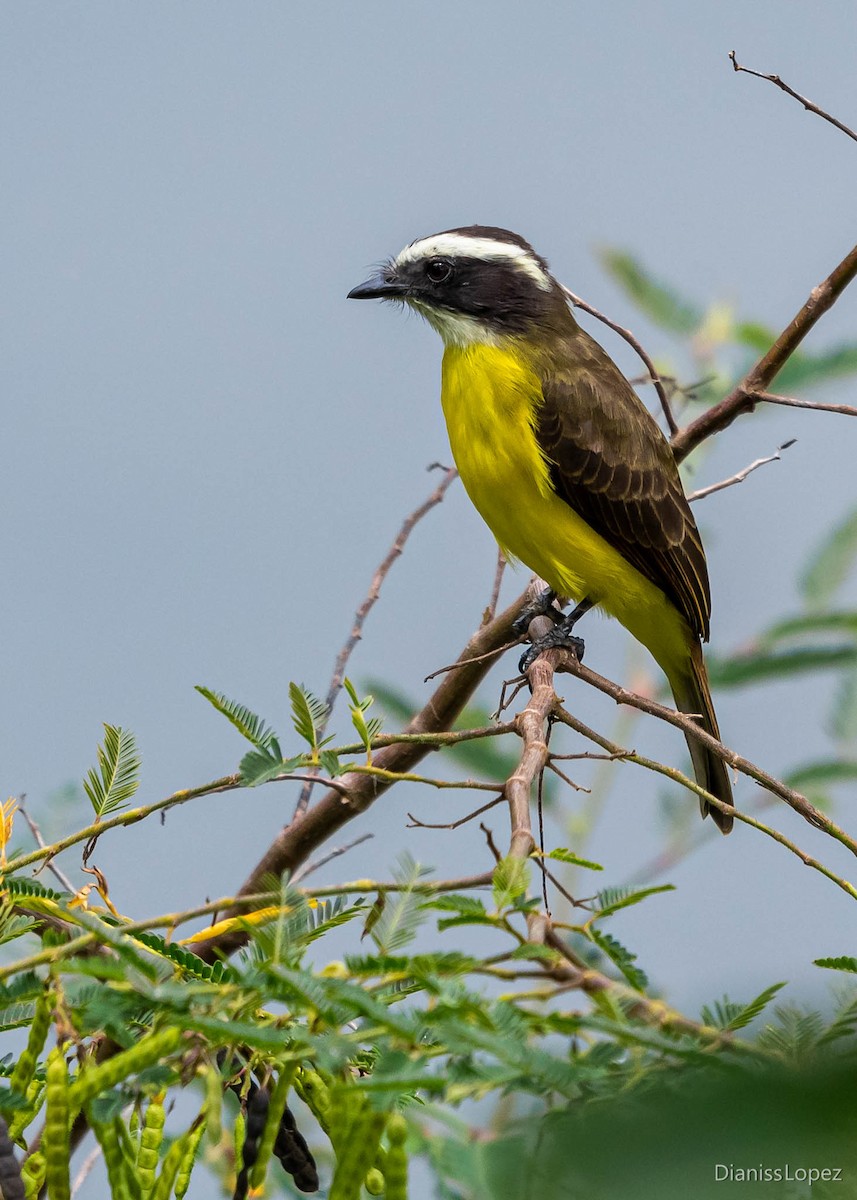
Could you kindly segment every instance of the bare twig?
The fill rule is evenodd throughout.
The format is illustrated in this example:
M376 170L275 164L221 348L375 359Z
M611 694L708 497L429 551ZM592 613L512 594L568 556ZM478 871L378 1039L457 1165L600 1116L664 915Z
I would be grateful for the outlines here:
M492 800L453 822L445 823L430 823L421 821L408 811L409 823L407 828L417 828L441 830L453 830L460 827L495 807L505 799L504 795L500 794Z
M318 731L323 737L331 711L342 686L348 660L362 636L362 630L367 616L379 597L382 585L393 564L402 553L406 542L417 523L434 507L441 503L449 487L458 475L456 468L442 468L441 464L433 463L428 469L444 469L444 477L428 498L404 520L388 552L374 573L367 595L356 611L351 630L337 657L326 697L326 715ZM311 779L302 789L295 810L296 819L306 811L314 783Z
M613 752L631 762L679 783L712 807L717 807L772 839L799 858L802 863L822 874L853 899L857 900L857 887L811 856L777 830L756 819L744 810L734 809L707 791L693 780L675 768L633 752L623 752L616 744L590 728L560 707L555 710L554 718L606 750Z
M774 74L766 74L744 67L737 62L736 51L732 50L728 56L735 72L747 73L753 76L770 82L796 100L808 111L826 120L853 140L857 141L857 133L839 120L797 92L778 75Z
M739 416L754 410L760 393L765 393L769 385L822 315L830 309L857 274L857 246L855 246L824 280L812 290L805 303L767 351L728 395L721 401L674 435L671 442L677 460L681 461L704 440L727 427Z
M546 766L552 771L576 792L590 793L591 789L579 784L574 781L556 765L553 755Z
M25 798L22 794L17 801L18 808L29 828L37 845L43 850L47 847L38 825L30 815L25 806ZM75 886L58 866L49 857L45 864L47 868L67 891L73 895L77 892Z
M442 666L429 674L424 678L423 682L429 682L443 675L477 662L496 659L507 650L520 643L520 638L515 638L505 644L466 661L460 659L453 663Z
M483 618L483 622L487 623L487 621L492 620L496 614L503 577L507 562L502 550L498 545L497 556L497 560L494 579L491 596Z
M489 849L496 862L500 863L502 856L494 840L492 830L483 823L480 823L480 829L484 835Z
M724 745L704 730L690 717L628 690L598 674L582 664L571 653L563 652L561 668L583 680L621 704L627 704L673 725L702 743L726 763L755 781L768 791L782 800L802 816L807 822L830 836L857 855L857 842L812 804L807 798ZM610 753L621 753L621 749L604 739L594 738L597 743ZM732 812L731 808L718 801L718 806ZM634 761L638 761L640 756L634 755Z
M673 413L665 388L652 360L642 346L628 329L621 326L563 286L563 291L573 306L586 312L612 329L632 347L646 366L649 380L655 388L671 435L675 435L679 428Z
M100 1144L96 1143L81 1165L72 1185L71 1192L71 1199L75 1200L91 1172L101 1156L102 1152Z
M742 482L753 472L763 466L781 459L781 453L793 445L797 439L793 438L779 446L776 452L768 456L755 460L745 468L734 475L719 482L693 492L686 497L690 503Z
M790 397L768 392L756 392L753 397L754 402L762 402L785 406L828 412L850 416L857 416L857 407L841 404L823 403Z
M309 860L294 872L290 880L290 884L296 884L327 864L374 837L373 833L367 832L347 843L335 848L319 858Z

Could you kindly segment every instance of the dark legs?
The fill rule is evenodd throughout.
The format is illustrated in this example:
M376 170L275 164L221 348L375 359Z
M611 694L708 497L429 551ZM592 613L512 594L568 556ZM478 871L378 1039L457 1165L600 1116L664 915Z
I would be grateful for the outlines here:
M580 661L584 652L584 641L572 635L572 631L578 620L593 607L594 602L586 597L567 616L563 616L552 607L556 594L547 588L532 604L528 606L514 624L515 632L521 634L525 633L531 621L539 616L547 616L555 622L552 629L532 643L520 660L519 669L524 674L543 650L551 648L559 648L570 649Z

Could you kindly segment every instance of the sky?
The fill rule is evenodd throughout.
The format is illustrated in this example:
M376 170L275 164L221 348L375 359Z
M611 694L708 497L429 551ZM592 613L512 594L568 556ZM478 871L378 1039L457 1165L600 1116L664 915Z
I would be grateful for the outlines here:
M417 318L344 299L372 266L420 235L476 221L521 231L570 288L638 333L656 358L672 353L667 337L641 318L599 265L598 247L625 247L687 295L781 328L854 242L855 145L765 82L732 72L727 56L782 77L852 126L857 123L853 70L857 12L847 0L628 4L474 2L403 5L368 0L358 6L90 1L87 5L5 5L0 61L4 252L2 523L0 783L56 835L83 823L87 812L67 791L93 765L103 721L132 728L143 755L142 803L233 771L244 749L238 736L192 689L199 683L227 693L286 731L290 680L322 693L356 607L401 520L434 486L426 465L450 460L438 399L440 342ZM850 899L767 840L742 827L727 841L713 838L668 875L677 890L617 918L616 930L671 1001L691 1011L726 991L741 1000L784 978L796 999L823 1000L827 986L811 959L852 950ZM699 484L717 481L794 436L788 455L700 509L714 596L712 648L721 654L742 645L764 624L796 609L795 577L820 532L853 505L857 422L780 409L735 423L701 462ZM455 657L478 622L491 588L496 547L459 487L420 525L389 578L349 670L359 684L378 679L422 702L427 673ZM207 799L103 839L96 856L119 910L141 917L234 891L293 808L294 794L281 786ZM387 875L401 850L454 874L484 869L486 850L477 829L438 834L406 828L406 808L437 821L466 812L469 798L416 791L393 795L351 828L376 837L316 878ZM830 681L804 681L716 697L725 740L775 774L824 747L818 715L830 701ZM662 844L654 785L624 768L587 854L606 864L605 883L620 883ZM594 619L585 630L588 663L608 676L623 672L629 645L621 630ZM847 293L807 343L814 350L854 337L857 292ZM852 865L793 815L772 807L765 815L843 873ZM616 717L609 704L565 680L562 689L577 714L609 733ZM680 738L639 723L636 745L684 762ZM640 370L625 346L592 322L587 325L630 374ZM826 388L822 399L857 404L855 384ZM488 682L480 698L490 708L511 661ZM508 600L527 582L523 572L505 583ZM757 789L739 782L738 804L753 801Z

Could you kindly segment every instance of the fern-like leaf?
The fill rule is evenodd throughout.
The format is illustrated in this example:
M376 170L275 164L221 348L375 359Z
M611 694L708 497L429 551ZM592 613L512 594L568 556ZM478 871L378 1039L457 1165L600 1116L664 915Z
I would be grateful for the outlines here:
M282 774L289 774L307 765L305 756L298 756L285 760L265 749L257 749L248 752L242 759L239 765L239 772L243 786L259 786Z
M640 889L623 887L606 889L598 893L596 899L598 910L594 919L599 920L620 910L636 904L652 895L667 892L674 890L674 885L668 884Z
M589 934L592 940L604 953L617 968L631 986L638 991L644 992L648 986L648 977L642 969L635 965L637 955L630 951L611 935L594 928L589 930Z
M779 982L767 988L748 1004L742 1007L736 1014L732 1015L726 1026L728 1030L733 1032L745 1027L761 1014L778 992L785 986L785 982Z
M98 765L89 771L83 783L84 789L92 805L97 820L125 807L138 788L141 762L133 733L123 728L104 724L104 745L97 747Z
M196 690L211 703L213 707L228 719L244 738L260 749L270 750L277 758L281 757L281 751L277 737L272 728L268 726L260 716L248 708L202 685L196 685Z
M298 735L309 744L315 754L319 748L319 733L327 714L326 704L302 686L292 682L289 686L289 693L293 724Z
M398 893L385 893L385 901L369 931L373 940L381 953L389 954L401 949L412 941L419 925L424 918L422 896L414 892L413 888L420 878L426 874L426 870L409 855L403 854L393 876L402 887Z

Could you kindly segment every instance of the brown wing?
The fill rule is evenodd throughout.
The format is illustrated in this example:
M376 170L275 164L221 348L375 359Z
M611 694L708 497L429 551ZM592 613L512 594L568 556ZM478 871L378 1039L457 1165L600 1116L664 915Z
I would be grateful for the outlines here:
M553 485L561 498L642 574L662 590L685 617L695 634L707 641L709 632L710 598L707 568L702 544L684 492L672 450L647 410L607 354L580 330L565 359L573 366L547 374L543 384L543 402L538 415L536 435L550 468Z

